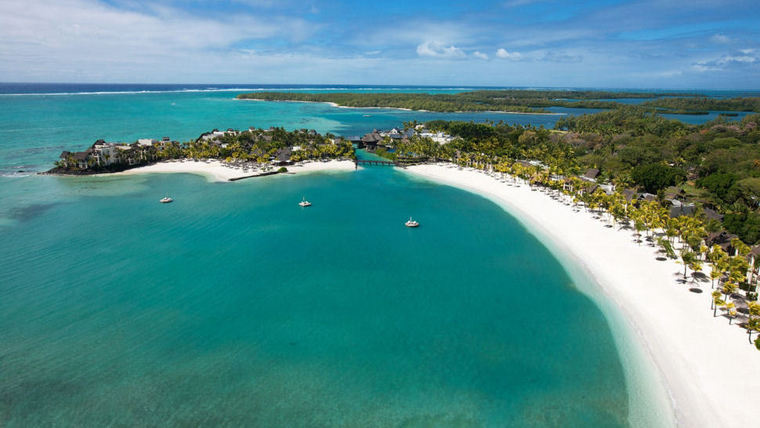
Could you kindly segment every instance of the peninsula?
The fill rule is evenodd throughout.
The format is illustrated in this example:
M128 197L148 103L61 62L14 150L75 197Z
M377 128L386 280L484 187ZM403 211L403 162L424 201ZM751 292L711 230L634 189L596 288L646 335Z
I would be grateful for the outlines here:
M297 170L320 170L333 168L353 170L355 154L351 142L331 134L322 135L313 130L303 129L289 132L281 128L260 129L252 127L243 131L231 129L224 131L215 130L203 134L193 141L181 143L165 137L160 140L140 139L132 143L116 143L99 140L83 152L62 152L55 166L47 174L82 175L113 173L185 172L203 174L218 180L230 181ZM322 160L321 167L305 165Z

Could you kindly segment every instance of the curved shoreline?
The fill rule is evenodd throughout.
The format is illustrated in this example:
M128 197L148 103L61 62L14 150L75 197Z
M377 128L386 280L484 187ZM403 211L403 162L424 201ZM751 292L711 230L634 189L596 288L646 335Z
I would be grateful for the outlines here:
M185 160L181 161L167 161L114 173L99 174L95 176L115 176L160 173L187 173L205 176L209 181L227 182L260 175L272 175L261 172L239 168L235 168L217 160L202 161ZM329 172L352 171L356 170L356 166L352 160L332 160L327 162L313 161L304 163L300 165L292 165L285 167L289 170L286 174L298 174L318 172Z
M702 284L702 294L688 292L689 285L675 283L683 267L672 261L656 261L656 249L645 245L639 246L632 241L630 232L605 227L589 213L578 212L525 185L518 188L508 186L481 172L434 165L408 166L405 172L431 181L453 186L488 198L513 215L557 257L582 291L595 300L610 321L626 375L630 398L629 419L633 426L671 425L688 426L751 426L755 419L753 397L760 395L760 354L749 343L742 329L729 325L724 317L713 318L710 313L710 283ZM738 367L742 373L731 372L729 367ZM590 284L585 284L584 277L590 277Z

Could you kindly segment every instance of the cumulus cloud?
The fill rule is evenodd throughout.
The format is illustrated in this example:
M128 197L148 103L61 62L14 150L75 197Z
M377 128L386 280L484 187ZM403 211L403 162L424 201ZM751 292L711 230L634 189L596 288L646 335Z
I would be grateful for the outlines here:
M488 59L488 55L484 53L478 52L480 51L475 51L473 54L473 56L480 59L486 60Z
M25 2L0 2L0 16L7 18L0 30L0 39L7 43L5 47L67 50L63 53L101 53L111 49L120 56L128 53L161 54L180 49L184 50L225 47L242 40L261 40L276 37L292 40L303 40L315 31L301 19L273 17L262 19L247 15L241 15L229 18L228 22L189 15L180 10L167 7L154 7L151 12L146 12L118 9L93 0L30 0Z
M499 58L503 59L507 59L515 61L522 59L522 54L518 52L510 52L503 48L499 48L496 52L496 56Z
M428 41L418 45L416 51L419 56L443 58L464 58L466 55L463 50L452 45L450 46L446 46L440 43L432 41Z
M719 71L734 68L741 68L756 65L760 65L760 58L755 53L755 49L743 49L731 54L726 54L716 59L699 61L692 65L694 69L701 72L712 71Z
M261 58L267 55L255 45L266 46L268 41L295 44L307 39L319 26L307 25L303 19L276 15L265 18L242 13L222 19L210 16L193 15L183 10L161 4L144 8L136 6L126 9L93 0L25 0L21 1L0 1L0 80L77 81L157 81L176 80L202 69L207 73L203 80L214 80L208 70L223 70L222 64L256 58L263 64ZM213 67L208 65L213 59L219 61Z

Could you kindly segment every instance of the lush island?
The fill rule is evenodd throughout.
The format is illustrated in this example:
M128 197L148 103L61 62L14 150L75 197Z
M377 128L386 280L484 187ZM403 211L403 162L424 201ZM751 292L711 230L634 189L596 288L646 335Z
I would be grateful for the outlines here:
M132 143L108 143L100 139L84 152L63 151L55 167L48 173L67 174L89 174L120 171L172 159L215 159L230 163L242 163L273 167L307 160L355 158L353 146L350 142L331 134L322 135L313 130L303 130L287 131L282 128L257 129L251 128L244 131L229 129L225 131L216 130L203 134L195 140L182 143L173 141L166 137L161 140L141 139Z
M674 111L691 112L708 111L732 111L755 112L760 112L760 97L715 98L701 97L666 97L644 102L641 106L648 107L652 107Z
M447 94L407 93L332 93L256 92L237 95L241 99L253 99L271 101L289 101L326 102L348 107L382 107L443 112L470 111L495 111L537 113L546 113L545 107L555 106L585 108L615 108L619 103L599 100L604 99L641 98L653 96L652 94L599 92L593 91L541 91L519 90L482 90Z
M325 93L271 92L265 91L241 94L237 98L273 101L325 102L347 107L376 107L445 112L470 111L492 111L534 113L548 113L547 107L606 109L623 108L627 105L614 100L657 98L641 104L650 110L665 113L696 114L707 114L707 110L748 111L760 112L760 98L744 98L722 99L704 97L694 94L652 93L630 92L535 90L534 90L482 90L447 94L407 93Z

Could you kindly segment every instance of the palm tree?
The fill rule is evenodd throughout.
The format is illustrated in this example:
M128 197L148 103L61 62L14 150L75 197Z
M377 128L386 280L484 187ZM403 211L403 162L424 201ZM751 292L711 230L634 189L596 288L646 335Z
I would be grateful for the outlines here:
M718 307L722 306L726 303L725 302L721 297L721 293L717 290L712 293L712 308L714 311L713 316L716 317L717 315L717 311Z
M754 302L748 302L748 316L747 329L750 343L752 343L752 332L760 330L760 325L759 321L758 316L760 316L760 303Z
M701 272L702 268L702 264L699 260L698 258L694 257L694 259L689 265L689 269L691 269L693 273ZM694 280L694 276L692 274L692 281Z
M684 266L684 271L683 276L685 281L687 277L687 269L693 266L696 261L696 256L693 252L686 250L681 250L681 260Z
M707 258L710 262L714 268L719 261L724 258L728 257L724 250L718 245L713 245L710 249L708 255L707 253Z
M732 302L728 302L724 304L729 320L729 324L732 324L732 319L736 316L737 312L735 308L735 304Z
M729 280L725 282L724 283L721 291L724 295L724 299L728 302L728 297L735 292L738 288L738 286L733 282Z
M715 279L717 279L721 277L722 276L722 272L718 271L717 269L713 267L710 272L711 284L711 289L714 288L715 283Z
M658 242L666 256L671 259L676 259L677 257L675 252L671 244L667 239L660 238L659 237Z

